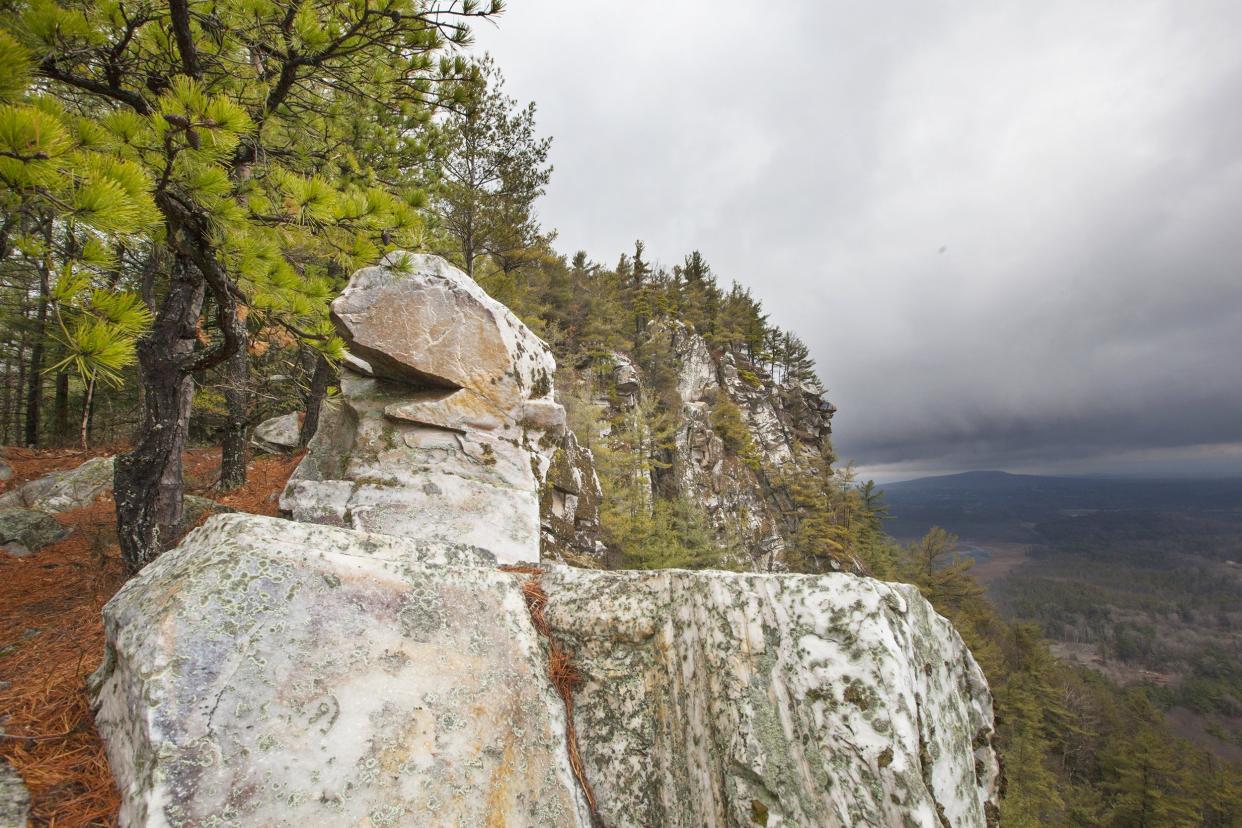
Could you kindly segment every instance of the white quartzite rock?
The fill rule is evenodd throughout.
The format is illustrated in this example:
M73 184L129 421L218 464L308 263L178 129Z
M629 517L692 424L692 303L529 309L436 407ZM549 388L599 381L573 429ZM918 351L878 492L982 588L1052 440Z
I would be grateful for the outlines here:
M486 553L462 545L414 541L251 516L216 516L132 580L105 609L108 655L93 681L98 721L123 798L122 826L506 826L518 828L586 827L592 824L570 768L563 706L548 683L545 651L521 594L524 575L494 570ZM584 682L574 697L578 747L605 826L985 826L998 769L991 748L991 701L982 675L951 627L913 589L849 575L807 576L696 572L618 573L555 567L542 574L552 635L569 647Z
M655 826L983 826L994 816L999 767L991 747L992 701L983 674L948 621L935 613L915 588L844 574L817 576L671 571L644 573L601 572L557 567L543 575L551 633L572 649L576 668L586 679L574 698L579 747L605 823L612 828Z
M131 580L104 609L108 646L104 664L93 678L96 717L122 797L121 825L130 826L546 826L587 825L586 807L573 779L566 749L564 707L548 683L544 657L522 596L520 578L483 565L491 556L463 545L426 543L252 516L215 516Z
M564 410L552 397L553 358L548 347L502 305L492 299L465 274L435 255L390 254L379 266L356 271L344 293L333 304L333 317L356 359L342 368L342 398L336 407L326 407L308 455L290 479L280 504L295 520L319 522L406 537L465 542L488 549L502 562L539 561L540 544L539 506L544 474L564 434Z

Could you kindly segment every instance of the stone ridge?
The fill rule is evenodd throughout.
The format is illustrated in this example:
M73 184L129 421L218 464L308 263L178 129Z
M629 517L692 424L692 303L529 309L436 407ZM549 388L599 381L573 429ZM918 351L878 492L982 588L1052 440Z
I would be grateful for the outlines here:
M681 403L669 468L646 472L648 485L702 506L721 546L734 550L728 565L758 571L780 571L786 568L785 550L796 528L792 504L780 485L780 476L800 463L809 468L830 450L831 421L836 408L824 399L821 387L773 376L730 352L712 352L704 338L690 326L678 320L659 319L648 324L648 340L664 345L674 362L676 391ZM654 391L634 361L623 352L612 352L613 383L593 404L613 417L639 417L639 402ZM712 422L712 409L726 401L735 403L753 448L753 456L747 459L727 450Z
M419 541L248 515L216 515L128 583L104 609L108 647L104 663L91 680L97 720L122 796L121 826L305 825L591 827L591 813L573 775L564 705L549 680L547 643L535 629L524 595L525 573L499 571L487 551L438 541ZM550 637L569 650L581 682L572 698L577 745L604 824L614 828L649 826L818 825L987 826L995 809L997 762L991 747L992 707L984 677L955 632L914 589L844 574L817 576L670 571L608 572L551 566L540 576Z
M549 597L545 615L552 635L573 650L575 668L585 679L575 696L577 740L605 822L611 828L724 825L987 825L996 811L998 764L992 748L992 700L982 673L951 624L934 612L915 588L841 573L819 576L761 575L675 571L606 573L557 567L546 571L541 582Z

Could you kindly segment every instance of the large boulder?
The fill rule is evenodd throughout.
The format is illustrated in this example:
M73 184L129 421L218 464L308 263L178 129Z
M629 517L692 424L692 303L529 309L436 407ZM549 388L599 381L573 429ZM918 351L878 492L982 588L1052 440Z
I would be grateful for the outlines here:
M333 317L353 356L341 369L341 398L324 408L316 435L282 495L281 508L293 518L412 538L465 542L490 550L502 563L540 560L540 501L548 468L566 433L564 409L554 400L551 380L555 365L547 345L461 271L435 256L392 253L378 266L357 271L333 306Z
M998 765L992 747L992 700L984 676L953 627L912 587L844 574L816 576L671 571L603 573L557 566L542 577L551 634L570 649L583 682L575 696L575 720L580 750L605 823L610 827L759 825L850 826L860 825L985 826L996 816Z
M92 682L97 721L122 795L121 826L271 825L428 825L593 826L585 791L573 769L577 756L603 824L614 826L855 825L986 826L997 794L991 700L981 672L950 625L912 588L844 574L811 576L691 572L624 573L557 567L522 573L495 570L491 554L462 544L410 540L251 516L215 516L127 584L105 609L108 654ZM572 741L560 689L574 688Z
M12 508L0 508L0 550L13 557L25 557L42 548L67 536L70 530L60 524L52 514L34 509Z
M587 808L573 777L566 742L564 705L549 683L543 650L524 601L521 578L494 569L489 553L459 544L422 542L253 516L215 516L126 584L104 609L107 656L92 680L96 717L122 797L121 826L353 826L462 825L556 826L587 825Z
M292 412L264 420L254 428L251 441L258 449L272 453L283 453L297 449L300 445L300 436L302 417L301 412Z
M100 496L112 489L114 457L99 457L88 460L76 468L50 473L27 483L0 496L0 508L25 508L54 513L84 508L90 505Z
M388 255L379 266L358 270L341 296L332 303L332 316L354 355L366 360L377 375L430 387L471 390L503 412L511 412L526 401L550 396L555 365L550 349L505 307L486 294L471 278L438 256L398 252Z

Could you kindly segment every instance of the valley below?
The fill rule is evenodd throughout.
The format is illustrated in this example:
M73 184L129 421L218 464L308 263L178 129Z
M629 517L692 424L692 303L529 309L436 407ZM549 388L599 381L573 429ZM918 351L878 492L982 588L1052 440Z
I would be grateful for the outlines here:
M1242 761L1242 480L1061 478L978 472L894 483L883 488L892 517L885 528L903 542L911 542L936 525L958 536L958 554L975 560L971 570L1006 619L1037 624L1057 658L1098 675L1115 685L1141 689L1160 707L1173 731L1228 761Z

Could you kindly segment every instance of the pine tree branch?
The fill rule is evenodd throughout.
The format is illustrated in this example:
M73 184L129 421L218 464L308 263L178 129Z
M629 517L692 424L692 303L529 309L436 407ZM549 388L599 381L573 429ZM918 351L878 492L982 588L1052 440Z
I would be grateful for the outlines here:
M38 71L46 77L78 89L96 94L127 105L141 115L149 115L153 110L142 95L113 84L105 84L94 79L66 72L57 66L54 58L48 57L38 65Z

